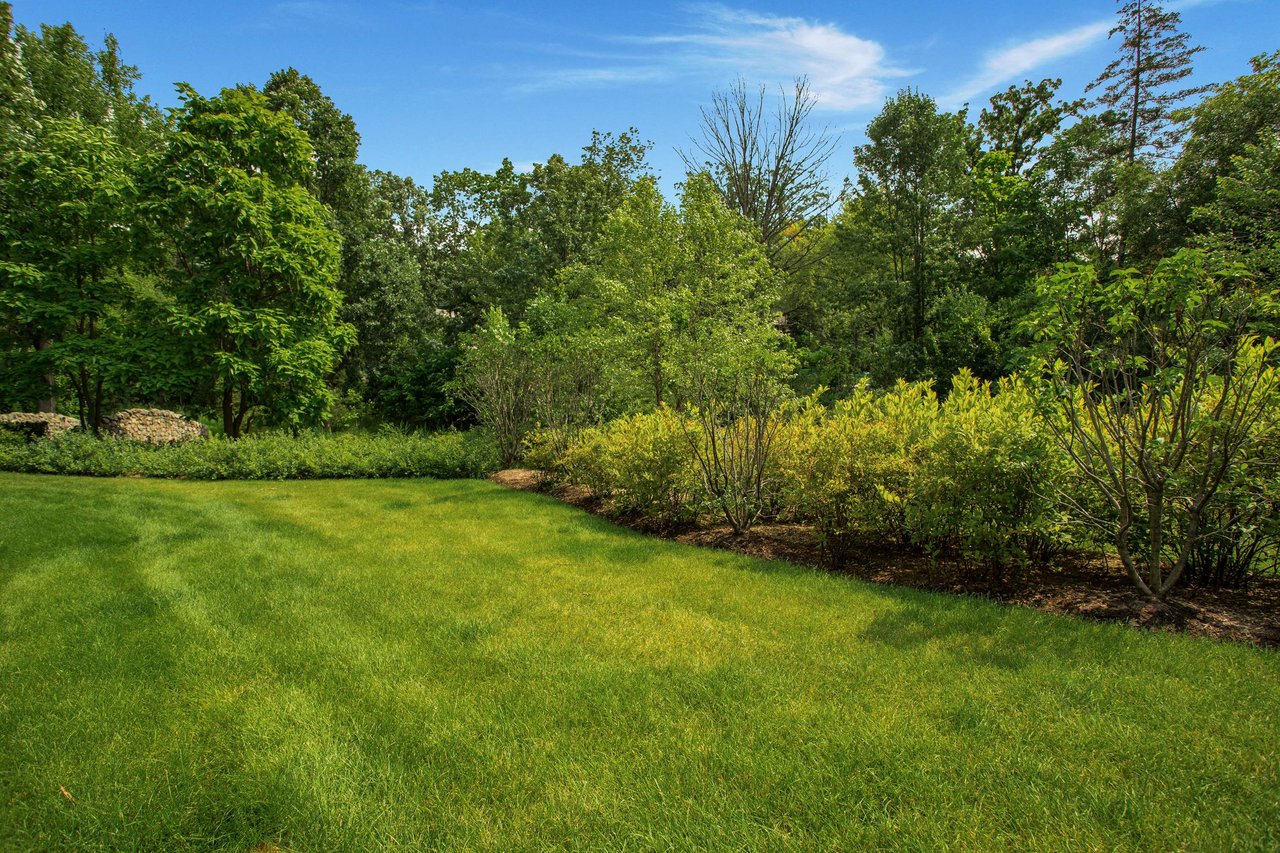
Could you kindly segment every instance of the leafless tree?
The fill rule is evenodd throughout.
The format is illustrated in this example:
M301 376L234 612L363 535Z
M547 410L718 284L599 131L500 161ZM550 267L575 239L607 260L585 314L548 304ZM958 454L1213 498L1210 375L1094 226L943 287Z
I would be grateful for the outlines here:
M795 79L792 94L780 88L775 112L766 107L766 86L752 91L741 78L726 91L713 92L711 106L702 108L701 137L693 139L693 151L678 151L689 172L707 171L712 177L727 206L752 221L774 267L789 272L804 268L818 259L813 241L803 240L809 228L823 219L839 201L840 193L832 193L826 165L837 145L827 126L814 128L809 118L818 100L805 77Z

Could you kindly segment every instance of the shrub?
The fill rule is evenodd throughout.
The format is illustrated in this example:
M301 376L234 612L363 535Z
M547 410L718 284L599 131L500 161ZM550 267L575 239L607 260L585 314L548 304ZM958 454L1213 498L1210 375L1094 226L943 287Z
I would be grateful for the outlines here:
M1276 574L1280 564L1280 487L1273 474L1269 479L1257 480L1242 474L1223 484L1204 513L1201 531L1191 549L1183 577L1185 584L1207 587L1246 588L1252 579L1269 573Z
M218 438L162 446L74 433L33 442L5 440L0 443L0 470L24 472L100 476L141 476L198 480L427 477L444 479L481 477L498 467L498 454L490 439L480 433L445 432L425 435L386 431L373 434L299 434L266 433L233 440Z
M928 384L900 382L892 391L877 395L863 383L830 411L810 400L782 430L781 467L784 503L793 517L814 523L830 560L839 567L852 543L888 541L919 546L931 552L956 553L994 566L1044 553L1063 539L1060 518L1042 484L1062 468L1036 416L1031 395L1018 382L1005 382L996 390L963 371L954 381L948 400L941 404Z
M481 325L466 338L453 389L454 393L474 410L478 421L491 432L499 449L502 466L510 467L519 461L525 438L534 425L534 404L530 389L533 378L532 365L524 344L522 330L513 328L500 308L487 310Z
M615 479L611 473L607 452L608 426L601 426L580 431L565 450L556 458L554 465L568 482L585 487L596 497L604 499L610 497L613 491Z
M573 445L579 431L560 428L544 427L532 432L525 437L523 453L523 464L541 472L544 478L552 481L564 479L564 456Z
M747 531L774 502L778 484L776 480L776 441L783 417L784 386L765 364L723 371L718 375L711 371L697 374L691 383L693 404L688 420L681 425L689 448L697 465L702 489L737 535Z
M839 568L850 546L856 541L879 540L906 541L906 509L911 500L917 454L937 415L937 398L926 384L901 383L889 393L876 396L864 382L830 411L810 399L781 430L779 462L783 504L792 516L815 524L829 558Z
M963 371L953 379L952 388L922 446L906 520L910 540L931 551L948 551L995 566L1045 553L1058 541L1057 516L1044 486L1062 466L1042 423L1036 416L1033 398L1019 381L1005 381L996 388Z
M680 523L694 520L698 512L698 485L692 456L685 438L686 422L666 407L655 412L619 419L611 424L607 435L606 456L613 481L614 500L619 509L637 513L668 523Z
M1094 488L1107 512L1087 520L1110 538L1132 582L1150 601L1162 601L1178 582L1203 535L1213 501L1233 471L1263 463L1265 450L1280 424L1270 418L1280 406L1280 343L1256 339L1256 331L1272 327L1278 313L1275 295L1266 282L1257 282L1216 254L1184 249L1160 261L1149 275L1122 269L1102 277L1088 265L1066 264L1037 282L1038 314L1030 320L1042 339L1046 418L1057 444Z
M656 411L618 419L604 426L581 431L560 458L560 467L569 481L587 487L598 497L611 499L618 511L634 513L665 523L686 523L695 519L698 513L698 484L693 457L685 437L685 425L680 417L666 407Z
M1272 409L1251 429L1256 447L1251 459L1238 462L1226 472L1223 483L1203 511L1199 530L1189 553L1183 579L1186 584L1207 587L1245 588L1253 578L1276 572L1280 565L1280 429L1275 422L1280 420L1280 412ZM1175 540L1186 536L1185 519L1175 517ZM1179 491L1188 491L1178 483Z

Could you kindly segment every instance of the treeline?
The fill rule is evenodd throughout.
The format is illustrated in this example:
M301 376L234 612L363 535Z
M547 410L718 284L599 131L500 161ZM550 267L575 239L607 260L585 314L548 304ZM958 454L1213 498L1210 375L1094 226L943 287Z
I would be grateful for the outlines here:
M1127 565L1146 592L1161 597L1213 522L1228 544L1274 496L1273 424L1275 287L1280 239L1280 52L1253 59L1251 72L1215 87L1187 87L1195 52L1176 14L1144 1L1119 6L1115 59L1080 98L1062 98L1058 79L1014 85L979 108L948 112L912 88L891 97L867 128L867 142L846 153L814 119L815 100L804 79L775 99L740 82L711 97L675 200L663 197L638 132L596 133L577 157L555 155L527 170L441 172L429 186L360 164L356 123L295 68L211 96L180 85L181 106L164 114L134 90L139 71L123 61L113 37L93 51L70 25L15 28L7 3L0 12L0 408L72 411L90 431L113 406L160 404L212 420L230 438L261 428L466 425L477 420L496 437L507 465L531 452L563 472L581 443L621 417L669 415L701 437L687 445L706 494L737 529L769 506L763 495L797 494L798 481L770 493L762 478L782 476L768 440L801 401L829 412L814 423L835 424L848 400L907 381L946 399L956 374L1023 387L1045 437L1088 487L1073 510L1130 550ZM841 184L831 173L851 156L857 177Z
M406 177L368 169L358 162L360 138L354 123L306 76L291 68L275 73L260 87L246 84L208 97L180 84L181 107L165 113L134 92L139 70L123 61L114 37L93 51L71 25L14 28L9 4L0 4L0 274L0 410L67 410L92 430L110 409L135 402L164 405L208 417L231 437L255 428L388 423L412 428L466 423L472 416L448 390L462 336L492 304L517 312L567 262L581 255L634 182L646 149L630 134L597 134L576 164L555 155L526 175L507 165L493 175L466 170L438 175L430 192Z
M621 511L685 522L712 514L740 533L763 517L814 523L835 560L851 543L892 541L997 566L1099 541L1115 553L1140 592L1157 601L1186 581L1235 584L1275 567L1280 533L1280 377L1277 373L1276 254L1280 222L1280 53L1253 59L1251 73L1216 87L1186 88L1195 49L1173 13L1136 1L1119 8L1117 58L1089 88L1095 99L1059 100L1056 79L1010 87L978 112L945 113L924 93L906 89L888 101L853 154L857 182L835 195L826 174L835 146L808 122L815 104L803 80L770 113L764 95L739 84L712 99L677 203L668 202L644 176L608 218L586 254L566 264L524 305L495 303L468 341L457 374L459 392L496 436L508 465L523 461L587 487Z

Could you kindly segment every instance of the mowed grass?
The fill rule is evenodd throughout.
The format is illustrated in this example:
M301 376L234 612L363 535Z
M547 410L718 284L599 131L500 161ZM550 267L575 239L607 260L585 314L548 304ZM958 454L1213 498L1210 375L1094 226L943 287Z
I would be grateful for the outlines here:
M1274 850L1280 843L1280 654L1067 619L975 600L863 584L840 576L645 538L539 496L463 481L196 483L0 475L0 850L743 849Z

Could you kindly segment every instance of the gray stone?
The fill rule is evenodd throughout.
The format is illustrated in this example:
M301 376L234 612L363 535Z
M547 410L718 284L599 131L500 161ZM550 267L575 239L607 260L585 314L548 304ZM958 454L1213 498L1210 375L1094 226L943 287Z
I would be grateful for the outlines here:
M64 433L79 426L79 419L56 413L31 413L13 412L6 414L0 414L0 429L21 433L30 437L50 437Z
M208 437L209 433L207 427L176 412L159 409L127 409L103 418L102 432L116 437L154 444L173 444Z

